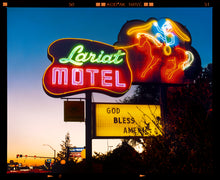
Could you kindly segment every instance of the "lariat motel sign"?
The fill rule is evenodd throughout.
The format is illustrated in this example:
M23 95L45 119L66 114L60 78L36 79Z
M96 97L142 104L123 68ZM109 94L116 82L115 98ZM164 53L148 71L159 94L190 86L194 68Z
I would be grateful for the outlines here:
M146 21L136 20L126 22L121 29L118 35L118 40L113 46L105 43L92 40L75 38L69 38L59 39L50 44L48 48L48 59L52 62L46 70L43 76L43 87L46 93L53 97L61 97L89 91L104 93L113 96L121 96L129 90L132 84L150 83L169 84L179 84L190 83L197 75L201 67L201 61L197 52L191 45L191 36L186 27L179 23L168 18L157 19L151 18ZM118 135L115 135L112 131L108 133L108 137L117 136L131 136L131 133L141 136L158 135L162 134L161 126L159 122L148 118L149 126L144 129L137 126L144 123L138 121L138 118L132 118L133 114L131 113L134 109L140 120L150 115L146 113L154 108L147 109L139 105L129 106L130 111L125 111L129 108L124 106L97 105L96 108L103 109L102 112L107 112L109 108L121 109L117 114L107 113L104 118L96 109L96 130L98 130L96 136L106 136L104 132L108 132L108 127L116 127ZM157 117L160 117L160 107L157 108ZM106 125L103 119L111 121Z
M48 95L55 97L60 97L74 94L84 92L88 90L104 93L114 96L120 96L126 93L130 88L132 84L149 83L160 83L177 84L188 83L194 78L198 68L201 64L199 56L195 49L191 45L191 36L188 30L182 25L170 19L166 18L158 20L151 18L145 22L139 20L129 21L124 25L119 33L117 42L113 45L111 45L96 41L84 39L70 38L59 39L50 44L48 50L48 57L52 63L46 70L43 76L43 88Z
M88 90L89 89L102 92L108 92L112 94L123 94L128 91L131 85L132 74L126 58L126 54L124 50L99 42L92 41L88 40L76 39L61 39L52 43L48 49L48 54L50 58L52 58L53 63L49 67L46 72L44 78L44 87L47 93L54 96L60 96L67 95Z

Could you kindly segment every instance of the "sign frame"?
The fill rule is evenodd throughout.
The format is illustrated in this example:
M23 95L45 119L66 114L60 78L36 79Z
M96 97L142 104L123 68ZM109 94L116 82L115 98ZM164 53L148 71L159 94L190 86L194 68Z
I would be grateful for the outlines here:
M94 102L96 103L92 103L92 107L93 111L92 116L92 139L123 139L140 138L145 138L154 137L152 136L97 136L96 133L96 104L107 104L124 105L156 105L160 106L160 112L162 123L164 120L162 109L162 105L160 103L154 104L143 104L139 103L141 104L131 103L110 103L98 102ZM164 131L163 134L161 135L164 135ZM158 136L160 136L159 134Z
M66 100L68 101L64 101L64 122L85 122L85 105L84 101L72 101ZM76 113L77 115L73 114ZM74 116L74 120L73 118Z

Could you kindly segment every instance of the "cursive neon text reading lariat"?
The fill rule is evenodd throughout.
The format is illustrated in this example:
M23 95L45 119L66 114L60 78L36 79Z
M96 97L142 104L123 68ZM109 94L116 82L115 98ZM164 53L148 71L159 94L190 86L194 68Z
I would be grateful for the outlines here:
M105 64L116 64L114 65L120 64L123 62L123 58L122 58L126 53L121 50L119 50L115 53L109 54L105 54L104 50L102 50L97 54L93 52L88 52L83 49L85 49L83 45L81 44L76 46L75 46L70 53L67 58L61 58L60 57L59 62L63 64L70 63L77 66L81 66L85 63L88 62L92 63Z

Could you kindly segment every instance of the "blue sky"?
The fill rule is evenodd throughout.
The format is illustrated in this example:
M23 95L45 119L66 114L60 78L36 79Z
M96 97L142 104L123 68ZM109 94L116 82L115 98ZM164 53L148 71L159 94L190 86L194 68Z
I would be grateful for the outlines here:
M146 20L151 17L158 18L167 17L179 22L187 27L191 34L192 38L192 46L197 50L200 55L203 67L212 62L212 8L7 8L7 35L8 85L8 150L11 156L15 153L14 148L21 151L28 151L27 148L21 148L21 144L34 147L31 151L38 149L43 144L51 144L55 149L60 150L59 144L64 138L67 131L69 131L72 138L72 145L83 146L84 140L84 123L79 123L69 124L63 122L63 101L59 99L53 99L45 94L42 87L42 78L43 74L50 62L47 56L47 49L50 43L60 38L82 38L95 40L110 44L114 44L117 40L118 33L126 21L137 19ZM114 102L118 99L96 93L94 96L94 101L110 101ZM103 148L106 149L105 145L92 146L98 151ZM132 91L124 96L132 94ZM51 136L45 136L50 132ZM32 140L25 138L29 136ZM38 153L43 153L40 149ZM35 139L35 145L32 143Z

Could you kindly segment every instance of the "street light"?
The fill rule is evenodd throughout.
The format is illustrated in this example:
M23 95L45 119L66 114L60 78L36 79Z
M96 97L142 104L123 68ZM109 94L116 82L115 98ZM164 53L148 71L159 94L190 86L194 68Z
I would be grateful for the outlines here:
M53 147L48 144L43 144L43 146L49 146L54 152L54 160L56 157L56 151Z

